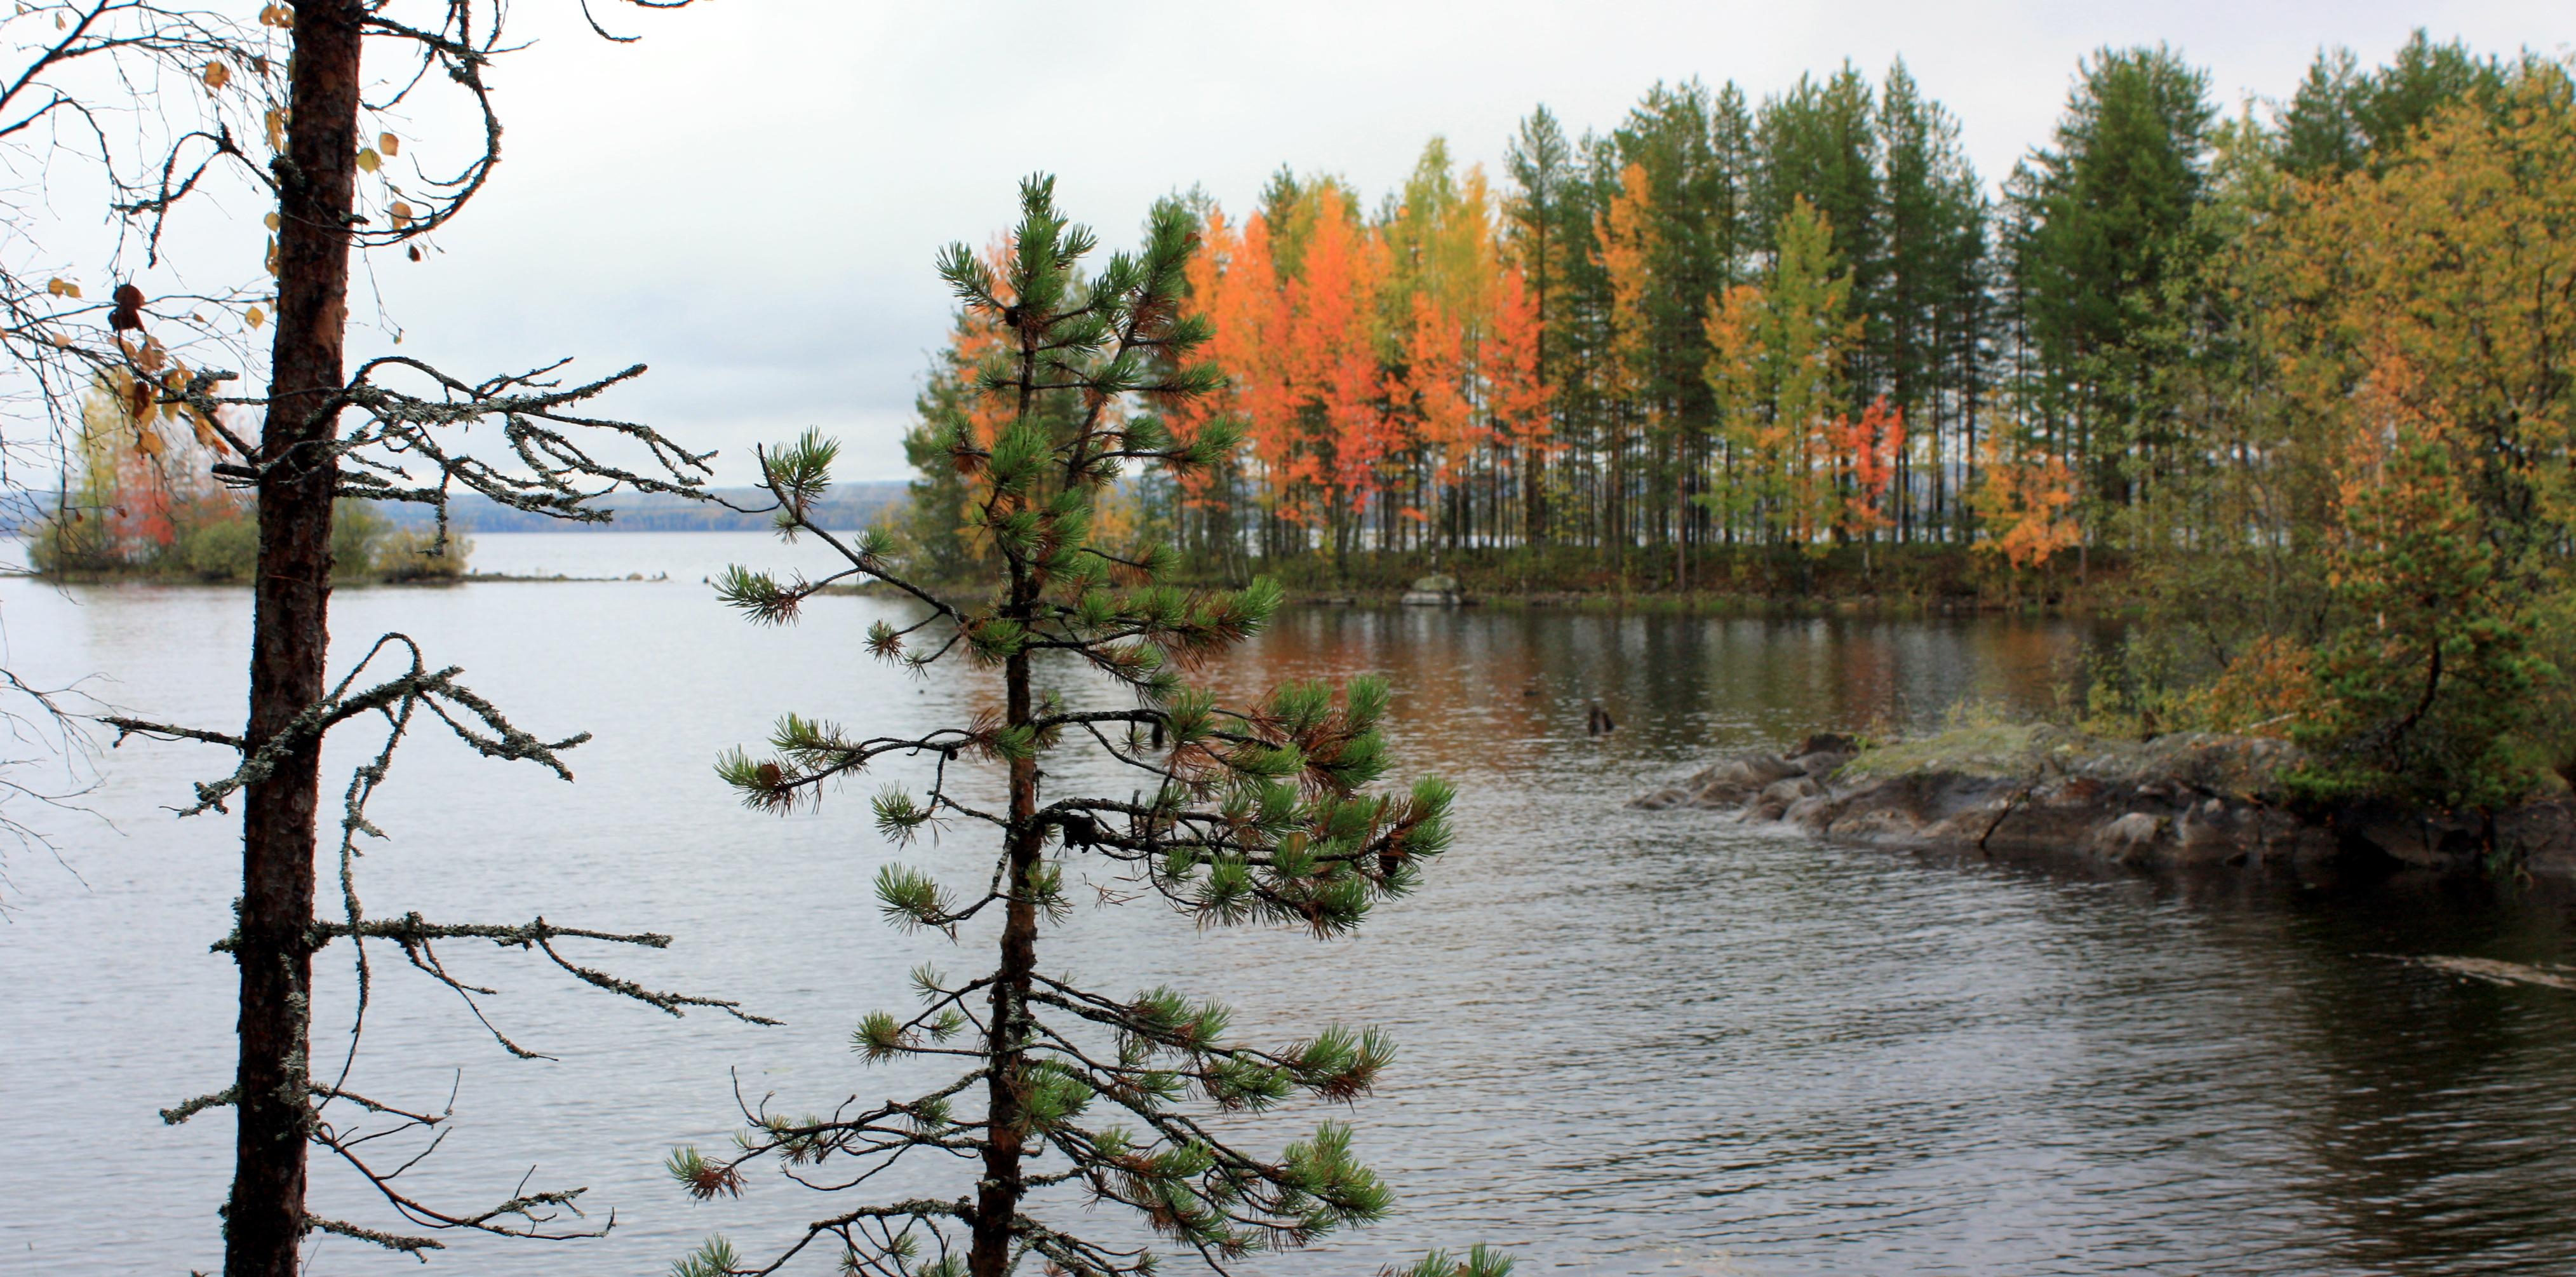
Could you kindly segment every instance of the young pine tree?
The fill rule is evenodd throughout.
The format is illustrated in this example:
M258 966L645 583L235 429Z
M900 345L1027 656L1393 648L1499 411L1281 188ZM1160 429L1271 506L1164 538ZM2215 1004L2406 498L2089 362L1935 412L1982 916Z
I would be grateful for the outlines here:
M1300 1094L1343 1102L1368 1091L1392 1049L1378 1032L1331 1027L1282 1050L1235 1044L1224 1008L1167 987L1110 995L1040 973L1037 950L1046 924L1065 916L1068 862L1104 864L1203 924L1289 923L1326 938L1357 928L1376 901L1405 893L1448 840L1448 788L1427 778L1402 795L1366 792L1385 771L1383 684L1291 685L1240 711L1184 684L1181 671L1257 632L1281 598L1266 578L1238 591L1194 595L1157 582L1169 553L1094 542L1094 509L1130 461L1188 470L1222 457L1235 441L1215 422L1180 446L1146 405L1184 400L1214 389L1217 374L1192 358L1210 330L1180 307L1197 222L1178 201L1156 207L1142 253L1115 255L1095 278L1076 275L1095 238L1057 215L1050 178L1031 178L1021 189L1022 215L998 270L960 244L939 265L970 322L1003 337L975 390L1008 410L989 437L960 415L948 426L946 453L973 486L969 521L991 550L988 591L944 596L910 577L878 533L847 542L810 521L836 449L814 434L762 459L783 534L813 536L843 553L849 566L816 582L733 569L721 584L725 599L760 622L789 622L814 592L843 579L883 581L923 609L911 625L874 624L866 641L875 655L916 671L952 657L1000 686L1004 710L914 737L871 735L788 715L766 759L728 755L719 771L752 808L785 812L888 755L937 763L926 793L889 787L874 802L877 827L901 844L933 824L989 829L995 845L963 898L926 872L890 863L876 878L878 901L893 926L947 930L997 921L987 966L965 979L916 970L919 1011L867 1014L853 1044L867 1062L948 1056L965 1071L924 1094L802 1119L757 1110L728 1159L678 1149L669 1169L698 1198L740 1192L744 1165L774 1157L803 1181L854 1185L918 1153L928 1174L955 1165L957 1192L840 1209L759 1267L717 1238L674 1268L685 1277L777 1271L817 1242L850 1273L999 1277L1032 1257L1052 1273L1145 1274L1165 1249L1222 1264L1253 1252L1298 1246L1388 1210L1389 1190L1351 1155L1349 1128L1329 1123L1273 1158L1236 1148L1204 1114L1266 1109ZM1162 1241L1131 1247L1089 1240L1035 1212L1071 1193L1133 1209ZM1073 748L1095 750L1142 779L1133 798L1041 797L1040 776L1071 777ZM1007 806L996 812L961 799L955 779L969 761L1006 772ZM1133 709L1072 710L1060 686L1088 677L1133 694ZM1416 1272L1497 1277L1508 1264L1480 1248L1463 1259L1433 1254Z

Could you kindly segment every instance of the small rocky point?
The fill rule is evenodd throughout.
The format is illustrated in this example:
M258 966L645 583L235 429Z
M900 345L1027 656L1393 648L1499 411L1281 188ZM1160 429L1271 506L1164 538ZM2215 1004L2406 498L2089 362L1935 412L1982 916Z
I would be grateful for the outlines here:
M1836 840L1910 849L2030 858L2068 858L2149 868L2220 866L2281 868L2301 873L2363 869L2474 872L2494 862L2517 864L2534 875L2576 880L2576 801L2553 795L2495 815L2437 813L2380 804L2348 804L2319 810L2292 803L2281 781L2303 758L2290 742L2265 737L2178 733L2143 742L2112 741L2042 724L1958 729L1917 740L1872 745L1835 732L1811 736L1787 753L1757 751L1728 756L1675 785L1639 796L1629 805L1650 810L1692 808L1726 812L1741 821L1782 822Z

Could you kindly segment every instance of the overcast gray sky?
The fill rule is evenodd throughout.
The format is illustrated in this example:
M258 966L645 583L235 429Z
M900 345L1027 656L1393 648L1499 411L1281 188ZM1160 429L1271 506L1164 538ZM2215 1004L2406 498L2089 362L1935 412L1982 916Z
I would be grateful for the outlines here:
M900 437L927 354L944 338L949 302L929 269L934 249L951 239L982 243L1010 217L1015 180L1033 170L1057 173L1062 201L1114 245L1130 240L1153 198L1197 183L1239 210L1280 165L1345 176L1373 201L1406 173L1431 135L1446 135L1457 158L1497 171L1506 137L1533 104L1548 103L1572 133L1610 126L1656 80L1737 81L1755 99L1850 58L1875 76L1901 54L1924 89L1959 115L1968 149L1990 184L2053 127L2078 57L2099 46L2167 41L2210 73L2222 103L2288 94L2320 45L2346 45L2376 64L2419 25L2485 50L2566 52L2576 28L2565 0L2049 4L1993 0L1657 4L1421 3L876 3L871 0L710 0L687 12L614 16L641 43L609 46L586 34L571 0L522 1L510 13L536 47L505 60L493 78L508 128L506 159L492 186L423 265L386 257L374 267L390 314L407 328L406 349L461 369L496 370L574 353L591 369L649 362L651 377L614 406L698 445L722 448L721 481L747 482L749 446L817 425L847 441L847 479L901 477Z

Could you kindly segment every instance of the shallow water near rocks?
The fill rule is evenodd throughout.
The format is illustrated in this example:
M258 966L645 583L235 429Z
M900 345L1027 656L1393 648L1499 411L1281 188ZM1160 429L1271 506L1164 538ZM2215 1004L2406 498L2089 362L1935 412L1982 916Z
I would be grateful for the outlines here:
M1392 680L1398 775L1435 770L1459 786L1458 842L1417 896L1383 907L1360 938L1324 944L1270 930L1203 934L1145 905L1083 909L1043 942L1044 963L1116 993L1164 980L1237 1003L1245 1038L1287 1040L1326 1020L1385 1025L1402 1049L1379 1094L1349 1110L1359 1149L1400 1191L1393 1219L1309 1253L1245 1262L1240 1272L1354 1274L1435 1245L1502 1244L1534 1271L1594 1274L2535 1273L2576 1271L2576 996L2469 982L2374 955L2444 953L2543 963L2567 958L2568 913L2550 898L2463 888L2372 894L1926 861L1622 803L1729 748L1777 743L1818 725L1930 725L1964 703L2040 705L2084 638L2073 627L1984 621L1768 621L1507 611L1307 609L1206 674L1238 694L1285 679L1382 673ZM539 734L592 730L571 785L425 737L407 748L373 815L391 836L360 863L370 912L668 931L668 952L581 954L653 985L739 998L785 1027L668 1016L582 988L518 951L451 947L498 1027L554 1061L508 1059L456 1000L382 954L356 1090L437 1108L455 1091L455 1134L404 1182L443 1204L485 1204L529 1186L581 1185L605 1240L547 1244L458 1237L426 1272L652 1274L713 1231L760 1255L836 1204L761 1173L740 1201L690 1204L658 1170L674 1142L722 1143L740 1093L802 1114L912 1080L862 1068L844 1044L862 1012L906 1003L905 971L925 958L964 971L982 952L882 927L867 882L890 856L981 880L985 849L971 831L898 854L870 830L867 781L787 820L740 810L707 765L790 708L878 731L959 721L992 698L960 669L913 681L862 658L859 633L893 602L824 598L798 628L758 631L721 610L698 579L728 560L819 565L810 550L729 534L478 536L479 568L671 580L342 591L335 600L342 662L398 628ZM227 930L238 826L167 813L227 762L210 747L135 742L103 758L91 819L44 814L61 852L9 851L0 958L0 1273L177 1273L214 1268L232 1125L220 1109L171 1129L154 1110L229 1081L231 964L205 947ZM0 583L9 664L35 679L113 673L90 689L129 711L221 728L240 719L249 596L237 588L45 587ZM350 997L345 953L324 956L316 1049L336 1064ZM332 1238L316 1243L315 1273L423 1272L412 1261ZM386 1225L342 1173L317 1163L317 1211ZM1252 1124L1273 1148L1324 1114L1293 1108ZM1123 1236L1117 1216L1062 1203L1065 1222ZM947 1167L883 1191L957 1191ZM1621 723L1601 740L1583 731L1596 700ZM1132 782L1071 767L1051 785Z

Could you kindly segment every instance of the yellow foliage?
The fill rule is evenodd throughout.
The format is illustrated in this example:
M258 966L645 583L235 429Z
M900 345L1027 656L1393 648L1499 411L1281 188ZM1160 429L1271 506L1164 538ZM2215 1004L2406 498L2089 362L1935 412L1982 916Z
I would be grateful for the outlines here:
M2192 693L2186 702L2190 717L2206 730L2286 738L2293 727L2319 702L2312 674L2313 654L2306 646L2290 639L2265 635L2229 663L2217 679Z
M2017 449L2008 453L1998 436L1990 434L1979 444L1983 473L1973 505L1987 536L1974 549L2001 557L2013 570L2040 567L2056 554L2079 543L2080 528L2071 514L2076 498L2074 471L2062 459L2037 451Z

